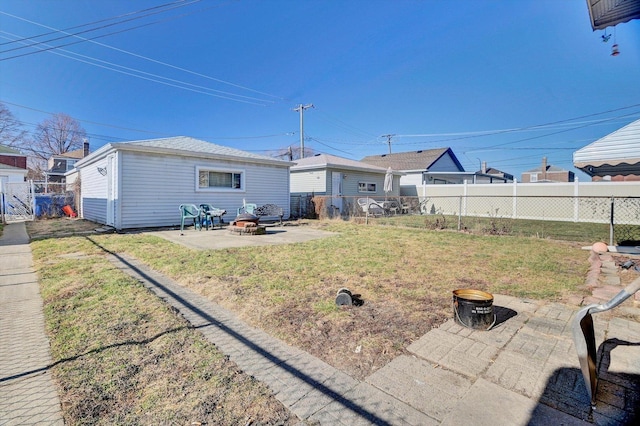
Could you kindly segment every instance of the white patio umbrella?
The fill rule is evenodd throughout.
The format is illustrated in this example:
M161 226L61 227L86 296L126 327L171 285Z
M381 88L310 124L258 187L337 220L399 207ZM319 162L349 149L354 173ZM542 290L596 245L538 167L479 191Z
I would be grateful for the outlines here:
M385 198L388 193L389 193L393 191L393 175L391 167L388 167L388 168L385 175L384 186Z

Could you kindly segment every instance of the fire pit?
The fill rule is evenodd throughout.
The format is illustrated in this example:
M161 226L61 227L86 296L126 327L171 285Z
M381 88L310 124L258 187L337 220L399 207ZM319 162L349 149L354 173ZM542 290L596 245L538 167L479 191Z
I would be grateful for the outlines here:
M244 213L237 216L235 220L232 222L228 228L231 233L243 235L261 235L266 234L266 229L264 226L258 225L259 217L248 213Z

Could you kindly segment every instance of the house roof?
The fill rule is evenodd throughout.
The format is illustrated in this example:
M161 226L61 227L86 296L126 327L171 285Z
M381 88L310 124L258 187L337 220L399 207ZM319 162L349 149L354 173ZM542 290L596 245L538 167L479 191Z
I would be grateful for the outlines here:
M640 1L636 0L587 0L587 4L589 12L591 24L594 31L600 29L604 29L609 26L614 26L620 23L627 22L633 19L640 19Z
M105 145L93 153L76 163L76 167L90 163L102 157L108 152L115 150L142 152L204 158L222 159L258 163L266 163L274 165L286 166L291 164L290 162L234 148L219 145L189 137L181 136L175 137L135 141L115 143L110 143Z
M551 165L547 165L546 170L548 172L564 172L568 170L564 169L563 169L559 167ZM536 168L528 170L522 173L538 173L542 172L542 166Z
M606 174L636 174L640 168L640 120L637 120L606 136L574 152L573 157L574 166L584 171L591 176L603 174L596 169L601 169Z
M478 175L488 176L486 175L493 176L504 177L508 179L513 179L513 175L492 167L488 167L484 173L482 170L479 170L475 173Z
M383 167L376 166L359 161L353 160L327 154L316 154L316 155L302 159L295 160L295 166L291 167L291 171L297 171L324 168L330 168L356 170L385 174L387 169Z
M54 158L62 157L63 158L80 159L84 157L84 148L83 148L71 151L61 154L55 155Z
M21 172L26 175L28 171L27 170L22 168L4 164L0 163L0 170L15 172Z
M407 152L377 155L364 157L361 161L370 164L386 168L390 167L394 170L427 170L443 156L448 153L459 169L464 171L464 169L455 156L450 148L437 148L439 149L422 150Z
M14 155L25 156L21 152L15 149L4 145L0 145L0 154L5 155Z

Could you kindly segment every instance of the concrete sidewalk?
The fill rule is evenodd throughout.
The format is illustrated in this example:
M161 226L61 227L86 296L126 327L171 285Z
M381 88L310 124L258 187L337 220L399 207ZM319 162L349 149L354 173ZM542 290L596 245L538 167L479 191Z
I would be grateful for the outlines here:
M52 362L48 340L44 331L43 303L39 291L37 277L32 268L32 257L24 222L5 225L0 241L0 425L63 425L60 400L48 369Z

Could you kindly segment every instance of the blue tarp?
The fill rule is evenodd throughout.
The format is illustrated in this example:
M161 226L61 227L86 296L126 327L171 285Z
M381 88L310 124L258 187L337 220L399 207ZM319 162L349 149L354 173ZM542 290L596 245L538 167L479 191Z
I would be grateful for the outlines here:
M50 216L64 216L62 209L65 205L69 205L73 206L74 202L74 195L45 194L35 196L35 217Z

